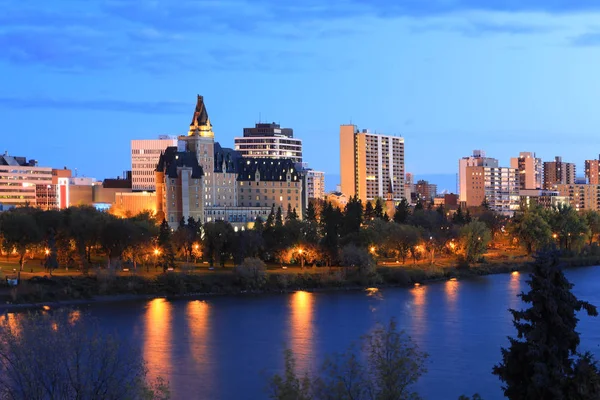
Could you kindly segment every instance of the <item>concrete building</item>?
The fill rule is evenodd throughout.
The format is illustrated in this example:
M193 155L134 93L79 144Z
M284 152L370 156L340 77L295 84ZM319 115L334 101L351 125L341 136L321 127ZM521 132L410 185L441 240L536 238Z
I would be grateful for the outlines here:
M36 207L46 210L60 210L69 207L70 203L70 185L71 171L65 167L64 169L52 169L52 180L51 184L36 184Z
M364 202L380 198L385 200L391 182L393 193L393 201L398 202L404 197L404 179L405 175L404 164L404 138L400 137L370 133L367 129L361 131L354 125L340 125L340 166L341 190L347 197L356 196Z
M590 184L596 185L600 184L600 177L599 179L600 171L600 155L599 159L593 160L585 160L585 175L587 183Z
M415 191L418 196L420 200L430 201L437 196L437 184L432 184L425 180L418 180L415 186Z
M11 156L6 153L0 156L0 204L7 206L22 206L28 204L35 207L37 204L37 196L36 194L38 186L47 188L48 185L52 186L52 168L48 167L39 167L37 160L28 160L24 157L19 157Z
M413 204L414 202L413 198L416 198L416 196L414 179L414 175L411 173L407 172L405 175L404 194L405 197L409 203L409 204Z
M321 171L316 171L312 169L305 169L306 181L306 194L309 199L325 199L325 173Z
M131 156L132 188L133 191L152 191L156 190L155 183L155 170L158 163L161 152L164 152L167 147L173 146L177 146L177 137L162 135L156 139L144 140L131 140Z
M544 162L543 179L543 188L549 190L555 190L558 185L568 185L575 184L576 172L576 167L574 163L563 162L561 157L557 156L553 162Z
M134 216L143 212L149 212L154 215L157 213L157 201L156 192L149 192L146 191L142 192L119 192L115 193L115 201L111 210L113 214L123 217L129 217Z
M536 157L535 153L529 152L520 152L519 157L510 159L510 167L517 170L519 185L519 189L541 189L543 184L542 180L543 176L543 166L542 159Z
M538 205L544 208L550 209L559 205L560 204L570 204L569 196L562 196L559 191L540 189L520 189L519 193L521 205L528 207L535 205Z
M285 159L291 159L295 163L302 163L302 140L293 137L293 129L289 128L282 128L274 122L272 123L256 123L254 128L244 128L243 133L243 137L236 137L234 140L235 148L243 157Z
M472 179L467 174L467 167L487 167L498 168L498 160L494 158L488 158L483 150L474 150L472 156L464 157L459 160L459 173L458 177L459 189L459 200L462 204L467 202L467 191L469 183Z

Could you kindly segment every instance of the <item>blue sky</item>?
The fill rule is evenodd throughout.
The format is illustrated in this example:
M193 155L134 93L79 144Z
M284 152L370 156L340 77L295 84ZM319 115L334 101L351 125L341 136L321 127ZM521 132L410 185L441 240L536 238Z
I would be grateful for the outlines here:
M116 176L130 167L129 140L187 132L197 93L204 95L217 138L225 146L233 146L233 138L260 119L279 122L304 140L305 161L331 175L339 174L338 125L351 122L378 132L404 135L406 142L406 169L416 175L456 174L457 159L480 147L505 164L520 151L534 151L547 161L557 155L578 165L578 176L583 173L583 159L596 158L600 152L600 112L598 107L600 88L600 3L596 0L318 0L236 0L40 1L0 0L0 150L37 159L45 166L77 168L80 174L97 177Z

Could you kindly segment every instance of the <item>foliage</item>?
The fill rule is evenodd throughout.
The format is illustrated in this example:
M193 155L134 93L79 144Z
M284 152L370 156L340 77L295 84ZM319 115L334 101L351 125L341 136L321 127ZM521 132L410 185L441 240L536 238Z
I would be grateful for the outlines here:
M347 268L354 268L362 276L373 276L376 272L376 266L374 261L368 251L350 244L343 248L340 253L340 265Z
M102 333L94 320L79 311L60 310L52 313L30 313L4 319L0 322L0 366L3 372L0 376L0 397L5 398L29 400L54 398L59 399L135 399L144 400L169 398L168 384L161 380L151 384L147 382L147 368L135 346L128 346L124 339Z
M247 258L239 265L235 266L233 271L235 276L237 277L243 287L251 289L260 289L265 285L267 276L265 263L261 260L257 258Z
M410 207L408 201L404 198L403 197L396 207L396 209L393 218L394 222L401 224L402 223L406 223L408 218L410 214Z
M529 399L533 400L552 399L600 399L600 376L597 366L590 353L581 354L577 351L581 339L576 331L578 320L576 313L583 310L589 315L598 316L596 307L575 297L571 290L573 285L564 276L558 261L558 253L538 253L528 284L531 291L519 295L523 302L530 305L526 310L510 310L517 333L517 338L510 338L510 347L502 350L502 362L494 367L493 371L502 381L505 396L510 399Z
M459 236L462 253L466 262L469 263L476 261L486 250L487 246L491 239L491 235L490 231L484 223L479 221L473 221L468 223L461 228L459 232Z
M234 235L234 231L231 225L221 220L215 221L204 224L204 234L203 243L205 251L209 258L210 265L213 266L215 262L223 267L230 253L231 255Z
M285 353L285 370L283 375L276 374L270 379L269 386L270 398L276 400L299 399L324 400L328 399L351 400L400 400L421 398L411 388L426 371L425 362L427 355L419 350L417 345L403 331L398 331L396 323L394 319L384 326L378 324L372 332L362 337L360 346L352 345L345 353L328 356L322 365L319 374L310 374L298 375L293 354L289 349ZM364 358L360 355L359 348L364 353Z
M550 245L552 238L551 228L544 218L539 209L535 208L529 208L521 215L516 215L509 226L509 231L520 240L520 244L524 246L528 254L530 254L534 251L541 251Z

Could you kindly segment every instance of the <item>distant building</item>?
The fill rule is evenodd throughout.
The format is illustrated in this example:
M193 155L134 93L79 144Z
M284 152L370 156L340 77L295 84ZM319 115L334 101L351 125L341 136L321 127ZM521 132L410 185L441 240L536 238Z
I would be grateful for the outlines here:
M568 185L575 184L576 171L576 167L574 163L563 162L561 157L557 156L553 162L544 162L543 181L543 188L549 190L556 189L557 185Z
M415 190L420 199L430 202L437 194L437 184L432 184L425 180L419 180L415 186Z
M413 194L416 194L415 190L414 175L411 173L406 172L405 176L404 195L404 196L410 204L411 203L412 203Z
M558 184L556 187L556 191L558 191L559 195L565 197L570 205L577 211L584 210L600 211L600 185L584 184Z
M131 140L131 156L132 188L133 191L152 191L156 190L155 183L155 171L161 152L164 152L167 147L173 146L177 146L177 138L165 135L161 135L157 139L135 140Z
M542 189L543 167L542 159L536 157L535 153L529 152L521 152L518 158L510 158L511 168L516 168L519 184L519 189Z
M588 184L596 185L600 184L600 177L599 179L600 173L600 155L599 159L593 160L585 160L585 175Z
M404 138L395 136L375 134L365 129L360 132L355 125L340 125L340 158L341 190L347 197L356 196L364 202L380 198L385 200L391 183L393 192L393 201L398 202L404 197L404 179L405 175L404 164Z
M517 178L517 168L498 167L498 160L493 158L486 157L484 151L474 151L473 156L462 158L459 162L460 203L470 207L476 207L481 205L486 200L491 210L507 215L512 215L515 211L519 209L519 182Z
M559 205L560 204L570 204L570 200L568 196L561 195L560 191L540 189L521 189L519 193L521 205L528 207L535 205L550 209Z
M243 157L284 159L290 159L295 163L302 163L302 140L293 137L293 129L289 128L282 128L274 122L272 123L256 123L254 128L244 128L243 133L243 137L238 137L234 138L235 148Z
M308 199L325 199L325 173L321 171L316 171L312 169L305 170L306 176L306 191Z
M69 207L70 203L70 187L71 171L65 167L64 169L52 169L52 180L51 184L36 184L36 207L46 210L60 210Z
M348 202L348 197L344 194L341 192L337 191L335 192L331 192L326 195L326 200L339 208L343 210L346 205Z
M52 185L52 168L48 167L39 167L37 160L28 160L24 157L9 156L7 152L0 156L0 204L7 206L22 206L27 204L35 207L37 204L37 189L38 185L47 188Z

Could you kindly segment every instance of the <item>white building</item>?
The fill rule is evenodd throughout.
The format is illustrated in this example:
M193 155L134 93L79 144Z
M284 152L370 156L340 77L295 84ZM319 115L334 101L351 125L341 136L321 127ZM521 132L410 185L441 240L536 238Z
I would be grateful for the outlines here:
M279 124L273 123L257 123L254 128L244 128L244 137L237 137L234 139L235 149L244 157L284 159L290 159L295 163L302 163L302 140L293 137L293 130L290 128L281 128Z
M132 191L156 191L155 176L155 171L161 152L164 152L167 147L172 146L177 146L177 137L162 135L157 139L143 140L131 140L131 159L132 181Z
M32 206L36 206L36 187L39 186L47 187L52 185L52 168L48 167L39 167L37 161L33 160L28 160L24 157L18 157L10 156L6 153L0 156L0 204L7 206L22 206L28 204Z

